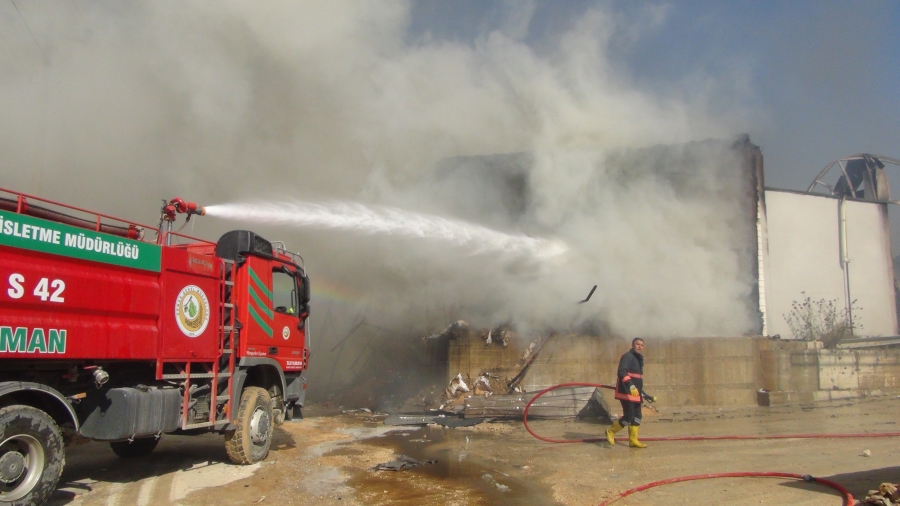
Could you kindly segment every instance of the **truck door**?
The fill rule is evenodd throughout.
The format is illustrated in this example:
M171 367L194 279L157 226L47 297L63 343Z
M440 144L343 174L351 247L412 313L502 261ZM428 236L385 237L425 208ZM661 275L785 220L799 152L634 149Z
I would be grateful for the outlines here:
M273 317L275 342L272 346L278 348L278 359L286 371L299 371L305 369L305 328L302 323L307 311L302 299L303 279L296 275L293 269L286 265L276 264L272 267Z
M253 357L266 357L277 360L285 371L300 371L305 369L307 355L305 326L301 325L308 310L308 290L298 291L298 279L306 280L305 276L295 274L294 267L277 260L248 256L239 276L238 288L241 308L238 313L243 326L241 341L242 356Z

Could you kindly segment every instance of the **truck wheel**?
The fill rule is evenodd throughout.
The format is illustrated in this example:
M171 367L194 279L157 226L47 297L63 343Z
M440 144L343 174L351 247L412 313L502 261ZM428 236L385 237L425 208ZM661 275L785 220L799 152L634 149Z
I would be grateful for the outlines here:
M63 441L59 429L53 419L44 412L33 407L21 405L13 405L0 409L0 504L14 506L43 504L54 491L61 474L64 463Z
M225 435L225 442L226 450L231 461L237 464L251 464L262 460L267 456L271 442L273 430L273 418L271 397L265 389L257 387L247 387L243 391L238 412L233 423L235 430L227 431Z
M132 441L125 441L111 442L110 446L113 452L118 456L122 458L137 458L149 455L155 448L158 444L160 438L152 437L146 438L139 438Z

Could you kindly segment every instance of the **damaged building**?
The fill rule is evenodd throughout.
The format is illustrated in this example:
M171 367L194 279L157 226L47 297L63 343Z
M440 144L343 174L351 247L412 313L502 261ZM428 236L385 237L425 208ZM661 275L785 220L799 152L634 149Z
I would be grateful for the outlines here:
M623 151L606 155L603 178L618 188L638 188L646 178L664 186L672 197L735 211L714 222L712 213L694 227L724 227L731 231L725 243L705 245L711 263L727 256L740 289L721 296L735 299L736 316L739 332L716 335L666 335L650 340L646 356L647 388L670 405L764 405L900 393L900 354L898 332L897 290L892 259L888 207L892 202L885 168L900 164L896 159L863 154L839 160L826 167L806 192L765 187L762 151L745 136L734 141L708 141ZM487 373L508 382L529 367L519 382L523 390L534 391L565 382L613 382L618 358L627 348L631 336L615 336L600 318L589 331L570 330L550 337L485 341L484 331L471 329L447 333L438 348L445 359L447 380L457 377L470 383ZM540 233L540 222L532 218L540 193L533 172L538 160L529 153L456 158L444 161L435 176L452 189L459 215L500 226ZM711 153L726 162L704 172L702 185L692 167ZM469 201L459 196L483 194L486 186L494 197ZM616 286L600 286L597 292L615 292Z

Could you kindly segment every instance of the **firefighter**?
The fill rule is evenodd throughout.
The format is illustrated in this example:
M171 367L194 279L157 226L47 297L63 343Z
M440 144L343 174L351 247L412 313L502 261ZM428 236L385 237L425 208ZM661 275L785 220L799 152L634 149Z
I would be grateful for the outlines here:
M638 434L641 421L641 408L642 398L652 403L657 399L643 391L643 366L644 360L643 356L644 342L640 337L632 340L632 348L621 357L618 368L615 398L620 400L623 410L623 416L612 425L606 432L607 439L610 445L615 445L615 434L624 427L628 427L629 439L629 446L637 448L646 448L646 445L638 441Z

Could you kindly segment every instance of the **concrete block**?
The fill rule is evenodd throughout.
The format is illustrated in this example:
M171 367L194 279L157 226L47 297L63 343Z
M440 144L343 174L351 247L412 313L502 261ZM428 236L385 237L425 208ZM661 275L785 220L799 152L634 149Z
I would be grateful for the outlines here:
M766 339L761 341L759 345L763 349L789 351L816 350L823 348L823 343L816 341L786 340L776 340Z
M859 377L855 367L846 365L839 365L835 366L821 366L819 370L819 390L846 390L857 389L860 387L859 382Z
M781 391L783 392L769 392L769 398L770 406L775 406L789 404L814 402L815 398L813 392Z
M880 389L884 388L889 389L896 388L900 388L900 366L886 365L860 367L858 372L860 389Z
M817 401L831 401L845 399L858 398L863 396L861 391L857 389L852 390L821 390L814 393L814 399Z
M830 350L822 350L818 352L819 366L844 365L850 365L855 366L858 362L858 353L854 351Z
M900 365L900 350L890 349L886 349L884 350L857 350L858 362L861 365L874 365L887 366Z
M793 352L790 353L790 366L811 366L815 367L819 365L819 357L817 351L803 350L805 351Z

